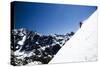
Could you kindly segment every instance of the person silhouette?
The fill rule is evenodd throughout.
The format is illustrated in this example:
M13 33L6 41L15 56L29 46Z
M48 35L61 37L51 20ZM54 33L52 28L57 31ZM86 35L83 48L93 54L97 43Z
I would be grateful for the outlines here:
M80 29L83 23L82 22L78 23L80 24Z

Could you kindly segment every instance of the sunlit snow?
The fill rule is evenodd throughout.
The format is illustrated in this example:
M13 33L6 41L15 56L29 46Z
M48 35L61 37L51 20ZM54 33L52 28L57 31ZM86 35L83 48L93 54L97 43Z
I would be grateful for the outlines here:
M77 62L92 61L96 61L97 59L97 11L95 11L88 19L84 21L82 26L75 34L71 39L67 42L66 43L59 51L55 56L49 63L49 64L53 63L57 63L70 62Z

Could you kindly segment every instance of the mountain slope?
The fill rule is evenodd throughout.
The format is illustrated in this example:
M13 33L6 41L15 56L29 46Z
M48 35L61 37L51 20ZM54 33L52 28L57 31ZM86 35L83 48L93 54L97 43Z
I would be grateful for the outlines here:
M89 61L96 61L97 59L97 11L95 11L88 19L84 21L84 23L81 28L77 31L73 37L67 42L66 43L59 51L56 55L49 63L49 64L53 63L57 63L70 62L74 62Z
M16 29L12 30L11 46L11 64L15 66L25 65L28 64L32 64L30 63L35 64L47 64L55 55L59 50L65 43L65 42L69 40L72 35L74 35L74 32L68 33L65 35L57 35L59 34L51 35L42 35L36 32L27 30L28 29L22 28L20 29Z

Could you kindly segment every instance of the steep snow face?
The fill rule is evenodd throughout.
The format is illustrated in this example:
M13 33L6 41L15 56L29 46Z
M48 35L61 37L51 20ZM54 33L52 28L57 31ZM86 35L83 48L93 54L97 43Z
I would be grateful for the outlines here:
M97 59L97 11L95 11L88 19L84 21L82 26L75 34L71 39L67 42L66 43L59 51L53 59L48 63L52 64L50 63L56 63L71 62L77 62L92 61L96 61Z

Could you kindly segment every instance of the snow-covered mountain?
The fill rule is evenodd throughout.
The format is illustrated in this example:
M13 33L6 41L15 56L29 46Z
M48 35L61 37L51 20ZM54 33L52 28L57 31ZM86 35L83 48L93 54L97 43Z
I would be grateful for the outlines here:
M55 56L58 51L65 43L66 42L69 40L72 35L74 35L74 32L71 32L64 35L60 35L56 34L52 35L43 35L36 32L31 31L24 28L20 28L22 29L16 29L12 30L11 35L12 33L11 38L11 64L15 66L25 65L28 64L32 63L33 64L46 64Z
M88 19L84 21L80 29L74 34L74 32L72 32L62 35L57 34L51 35L43 35L39 33L32 31L29 30L24 28L18 29L13 29L11 33L11 65L18 66L24 65L37 64L48 64L55 63L72 62L89 61L96 61L97 59L97 11L95 11Z
M73 62L77 62L92 61L96 61L97 59L97 44L98 44L97 40L98 42L97 37L97 11L95 11L88 19L84 21L82 26L75 34L69 41L65 43L65 44L59 51L55 56L49 63L49 64L54 63L58 63Z

